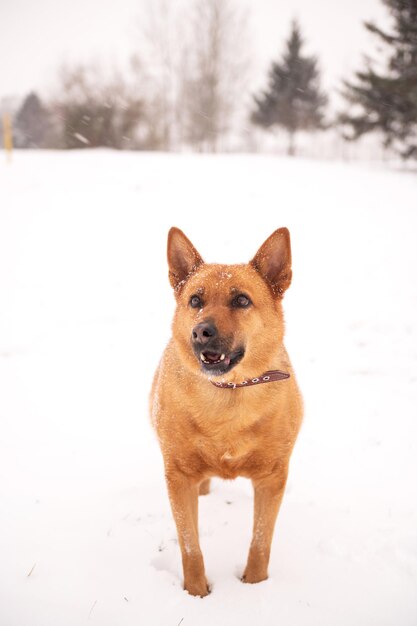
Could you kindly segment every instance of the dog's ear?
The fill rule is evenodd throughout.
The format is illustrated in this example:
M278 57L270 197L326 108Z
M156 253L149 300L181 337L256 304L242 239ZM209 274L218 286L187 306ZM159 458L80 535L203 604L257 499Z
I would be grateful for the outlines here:
M189 276L203 263L203 259L193 245L180 229L173 227L169 230L168 239L167 251L169 270L169 278L171 285L174 289L179 289Z
M280 228L272 233L272 234L262 245L250 263L262 276L272 289L275 294L282 298L285 291L290 285L292 276L291 263L291 256L290 235L287 228Z

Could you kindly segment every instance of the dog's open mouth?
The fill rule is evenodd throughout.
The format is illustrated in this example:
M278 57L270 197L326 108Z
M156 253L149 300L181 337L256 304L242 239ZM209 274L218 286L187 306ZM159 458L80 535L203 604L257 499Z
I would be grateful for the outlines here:
M215 375L221 375L231 370L244 356L244 349L241 348L229 354L218 352L211 350L204 350L200 352L200 359L203 370Z

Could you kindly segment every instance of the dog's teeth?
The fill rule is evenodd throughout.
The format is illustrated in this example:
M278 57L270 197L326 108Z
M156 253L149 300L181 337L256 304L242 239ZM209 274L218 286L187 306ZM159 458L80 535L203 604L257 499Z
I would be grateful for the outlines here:
M221 354L220 361L223 361L225 358L225 354Z
M203 362L205 361L205 359L203 353L200 353L200 357Z

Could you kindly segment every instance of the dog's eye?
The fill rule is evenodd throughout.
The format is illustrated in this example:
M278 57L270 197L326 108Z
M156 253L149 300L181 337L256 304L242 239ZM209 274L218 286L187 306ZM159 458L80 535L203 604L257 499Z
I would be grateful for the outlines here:
M251 301L247 296L243 294L239 294L234 298L232 302L232 306L238 308L244 308L248 307L251 303Z
M190 300L190 306L193 308L201 308L202 306L202 302L199 296L195 295L193 295Z

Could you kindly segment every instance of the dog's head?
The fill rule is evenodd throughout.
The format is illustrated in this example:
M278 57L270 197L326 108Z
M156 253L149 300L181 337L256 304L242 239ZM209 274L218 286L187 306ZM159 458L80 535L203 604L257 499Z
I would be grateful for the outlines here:
M202 372L210 376L222 377L227 374L227 379L232 382L246 376L252 376L273 366L273 359L283 338L284 328L281 300L285 291L291 283L291 255L289 231L285 228L278 229L268 238L248 264L234 265L206 264L198 252L182 231L177 228L171 228L168 238L169 279L176 295L177 305L173 323L173 337L183 363L192 370Z

